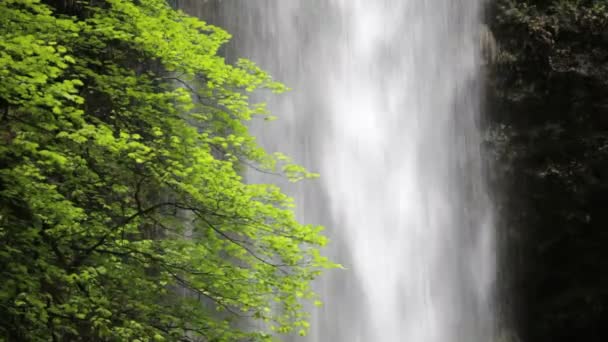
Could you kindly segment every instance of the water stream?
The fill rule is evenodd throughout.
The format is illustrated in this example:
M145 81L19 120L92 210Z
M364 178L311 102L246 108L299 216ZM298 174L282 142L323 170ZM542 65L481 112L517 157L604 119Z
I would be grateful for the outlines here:
M270 101L270 108L280 119L272 124L254 123L253 130L267 150L284 152L322 176L319 181L292 186L282 184L297 200L299 217L304 221L326 225L333 242L327 253L348 270L331 272L314 284L325 301L324 307L313 311L312 330L307 338L293 337L298 341L335 342L487 342L492 340L495 321L493 310L495 254L492 208L484 181L479 129L481 76L479 43L481 0L223 0L211 6L198 5L199 15L221 25L234 35L234 41L226 52L228 57L243 56L252 59L294 90ZM250 179L257 182L277 182L274 178L252 173Z

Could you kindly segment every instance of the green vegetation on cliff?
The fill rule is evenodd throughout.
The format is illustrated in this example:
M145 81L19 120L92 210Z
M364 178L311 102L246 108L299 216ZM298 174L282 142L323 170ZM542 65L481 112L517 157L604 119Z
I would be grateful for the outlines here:
M85 2L66 0L4 0L0 2L0 319L0 341L214 341L267 340L268 332L242 327L257 319L265 324L249 324L285 333L294 330L304 333L308 325L301 300L316 300L308 284L322 269L335 266L319 255L318 248L326 242L318 227L300 224L294 218L292 200L271 185L245 184L236 167L245 164L280 173L294 180L313 176L281 155L267 155L249 134L245 122L257 115L267 115L263 105L250 103L246 94L260 88L279 93L286 89L246 59L229 66L216 52L230 37L225 31L173 10L163 0L100 0Z
M522 258L510 268L520 274L515 278L512 296L524 295L515 314L521 325L524 341L535 342L583 341L596 342L608 340L608 272L608 211L605 206L608 195L608 1L559 0L500 0L493 4L489 21L499 47L497 62L491 67L490 102L494 130L490 140L499 161L500 178L507 193L504 197L504 218L509 231L510 247L515 248L509 259Z

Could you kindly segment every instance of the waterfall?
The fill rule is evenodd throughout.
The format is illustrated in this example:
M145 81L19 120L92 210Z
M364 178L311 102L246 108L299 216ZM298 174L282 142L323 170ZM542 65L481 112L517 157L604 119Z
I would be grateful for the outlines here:
M323 308L313 309L312 330L307 338L293 337L294 341L340 342L487 342L493 340L494 308L495 253L492 208L484 181L479 125L480 107L480 51L479 44L481 0L241 0L215 3L213 20L234 35L233 43L226 51L228 58L242 56L252 59L294 90L270 101L269 108L281 119L272 123L254 123L252 128L266 149L286 153L308 168L321 174L321 180L294 185L280 183L296 200L301 221L326 225L332 242L326 253L347 269L326 274L314 285L325 302ZM278 182L273 177L253 172L248 177L253 182Z

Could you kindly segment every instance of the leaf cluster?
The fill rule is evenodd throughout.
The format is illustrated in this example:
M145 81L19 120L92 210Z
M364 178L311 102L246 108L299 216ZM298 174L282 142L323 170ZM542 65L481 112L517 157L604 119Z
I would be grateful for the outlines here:
M0 4L0 222L0 341L226 341L271 339L270 331L285 333L308 328L302 301L316 298L309 285L322 269L336 267L318 252L326 242L319 227L299 223L294 217L293 201L273 185L245 184L239 171L246 165L287 176L294 181L315 176L282 155L268 155L248 132L247 120L268 114L264 105L251 103L248 94L259 89L279 93L287 89L250 61L244 60L229 66L217 51L230 37L227 32L170 8L163 0L48 1L34 0L3 0ZM264 323L248 328L256 320Z

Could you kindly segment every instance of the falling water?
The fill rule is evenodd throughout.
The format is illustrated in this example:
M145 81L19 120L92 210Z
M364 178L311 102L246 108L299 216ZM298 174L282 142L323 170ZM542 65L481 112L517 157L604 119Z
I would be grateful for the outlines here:
M292 92L270 102L270 108L281 120L271 124L255 123L253 129L268 150L285 152L302 164L323 175L317 182L284 187L297 199L300 220L327 225L333 244L326 253L348 268L325 276L315 285L325 302L324 308L313 310L312 329L306 341L331 342L487 342L492 340L494 321L492 307L495 257L491 208L484 183L478 124L480 101L480 54L479 43L481 0L250 0L234 1L224 0L211 7L199 7L199 15L223 26L236 36L227 52L228 58L241 55L252 59L293 88ZM277 181L266 176L251 173L251 181Z

